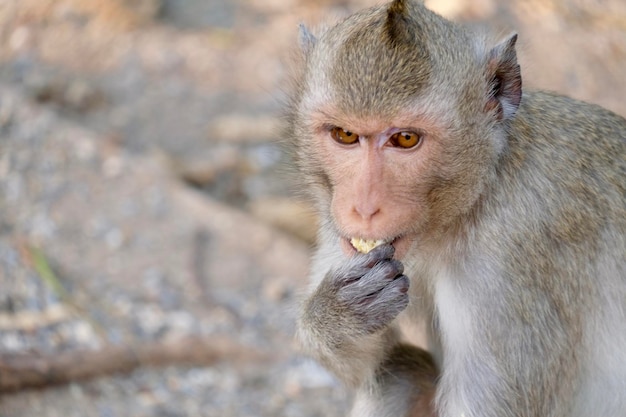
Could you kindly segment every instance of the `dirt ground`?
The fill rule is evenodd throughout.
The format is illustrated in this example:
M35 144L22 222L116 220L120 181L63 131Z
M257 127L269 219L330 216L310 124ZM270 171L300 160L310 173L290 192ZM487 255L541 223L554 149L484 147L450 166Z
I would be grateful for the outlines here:
M295 311L306 280L308 260L314 240L315 218L299 195L287 158L277 144L289 52L296 46L298 22L313 26L376 2L369 0L0 0L0 384L3 379L2 359L25 353L48 355L161 342L192 336L230 347L217 362L201 365L138 366L135 370L41 388L0 391L0 417L229 416L342 416L347 410L351 396L328 372L299 354L293 341ZM490 0L428 0L427 5L450 18L500 34L518 33L524 87L554 90L626 114L626 3L621 0L521 0L514 2Z

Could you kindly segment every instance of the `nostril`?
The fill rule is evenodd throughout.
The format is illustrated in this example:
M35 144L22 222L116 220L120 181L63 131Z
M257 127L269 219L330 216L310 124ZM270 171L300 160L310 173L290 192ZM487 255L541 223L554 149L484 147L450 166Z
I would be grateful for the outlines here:
M358 205L354 207L353 211L360 217L364 220L369 220L380 212L380 209L374 206L360 205Z

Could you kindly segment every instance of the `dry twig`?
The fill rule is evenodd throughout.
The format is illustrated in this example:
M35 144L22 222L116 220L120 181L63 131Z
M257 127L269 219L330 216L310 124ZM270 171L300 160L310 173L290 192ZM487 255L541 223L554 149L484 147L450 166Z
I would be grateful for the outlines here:
M268 355L260 352L248 346L244 346L230 338L224 337L201 338L197 337L184 337L173 340L141 344L134 346L119 346L109 345L97 350L68 351L52 355L45 355L34 353L0 354L0 393L21 389L68 383L74 381L112 374L129 372L140 366L190 365L199 366L208 366L220 361L228 361L240 363L268 360Z

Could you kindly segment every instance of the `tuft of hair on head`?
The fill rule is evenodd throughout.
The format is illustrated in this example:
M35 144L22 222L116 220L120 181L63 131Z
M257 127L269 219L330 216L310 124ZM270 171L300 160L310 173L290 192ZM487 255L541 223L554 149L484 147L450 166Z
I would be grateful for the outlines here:
M408 0L395 0L389 4L387 11L387 18L385 22L385 31L391 44L394 45L410 42L412 37L410 29L410 16L408 8Z

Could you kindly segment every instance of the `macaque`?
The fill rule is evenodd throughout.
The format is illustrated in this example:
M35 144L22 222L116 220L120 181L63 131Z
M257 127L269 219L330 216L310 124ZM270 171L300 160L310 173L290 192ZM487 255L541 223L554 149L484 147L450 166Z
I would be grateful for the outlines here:
M297 167L321 217L318 245L312 264L311 287L299 313L297 336L303 349L356 391L352 417L430 416L449 417L626 417L626 119L602 108L547 92L524 91L515 48L517 34L493 43L409 0L396 0L392 3L358 12L317 36L301 29L302 66L295 80L296 90L289 105L288 144L294 150ZM428 352L407 342L398 325L398 321L427 323Z

